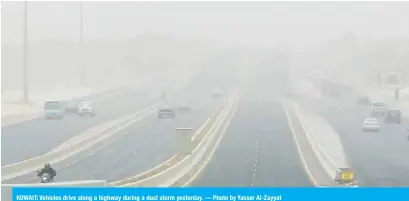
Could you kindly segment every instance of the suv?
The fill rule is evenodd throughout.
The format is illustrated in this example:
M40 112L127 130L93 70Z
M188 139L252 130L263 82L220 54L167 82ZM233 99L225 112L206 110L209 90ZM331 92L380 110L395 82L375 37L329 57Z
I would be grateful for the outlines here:
M385 123L392 123L401 124L401 112L397 109L391 109L393 110L389 110L386 115L385 119Z
M175 116L175 111L171 108L162 108L164 109L159 109L158 114L158 118L175 118L176 114Z
M386 115L386 114L388 110L386 104L382 102L375 102L372 104L372 108L371 115L374 116L380 115L382 116Z

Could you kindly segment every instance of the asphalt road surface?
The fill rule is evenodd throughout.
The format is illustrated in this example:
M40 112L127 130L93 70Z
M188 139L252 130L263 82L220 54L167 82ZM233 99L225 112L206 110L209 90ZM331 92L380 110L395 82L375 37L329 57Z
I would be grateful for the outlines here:
M169 98L171 102L175 103L180 102L188 103L192 110L186 113L178 113L176 119L157 119L156 114L143 121L115 134L120 136L116 141L98 152L92 153L92 149L84 152L74 157L78 158L78 162L63 168L58 170L58 175L55 181L70 181L75 180L98 179L113 181L123 179L137 174L154 167L169 158L180 150L180 136L174 129L178 127L191 127L195 129L199 128L214 111L222 105L225 98L212 98L211 94L214 88L208 84L203 83L204 79L195 79L190 84L180 91L174 96ZM34 173L31 175L25 175L6 182L8 183L26 183L39 182ZM218 85L226 91L225 96L233 89L231 84ZM219 80L212 80L216 83Z
M213 113L224 104L225 97L212 99L211 94L214 88L208 85L208 80L199 79L200 76L189 85L174 98L175 102L183 102L188 104L192 110L186 113L177 113L176 119L157 119L155 115L144 123L134 125L123 131L125 133L124 137L103 150L80 162L74 165L59 171L57 181L63 181L93 179L101 179L111 181L115 181L127 178L146 171L163 162L179 152L182 146L180 138L180 133L177 133L175 129L180 127L198 129L206 120ZM225 90L225 96L233 89L232 84L223 83L218 79L212 81L221 85L217 85Z
M326 99L316 99L313 101L309 101L310 105L318 111L334 128L339 134L341 139L350 164L356 173L360 186L372 186L376 187L395 186L409 186L409 162L408 158L409 148L408 132L406 130L408 128L409 119L405 118L401 124L384 124L384 117L377 117L381 124L379 133L375 132L363 132L362 125L364 119L370 117L370 106L362 106L358 105L358 95L353 93L347 93L340 96Z
M97 115L93 117L83 117L73 114L67 115L64 119L58 120L45 120L45 118L39 118L18 124L2 127L2 166L7 165L29 159L46 153L81 132L105 122L133 113L152 105L160 99L161 90L166 88L168 91L168 100L177 104L181 102L189 103L189 97L195 97L201 94L206 90L207 92L217 87L231 86L234 81L228 82L221 77L214 79L208 75L205 77L202 75L196 75L188 85L180 88L179 91L184 91L189 93L181 93L169 86L162 88L155 85L151 85L147 88L131 89L110 97L94 102L95 108ZM220 82L223 86L217 86Z
M266 187L270 186L279 187L294 187L311 186L310 181L303 168L290 130L287 121L284 111L280 103L280 94L276 91L280 91L285 84L285 80L279 81L279 78L270 77L266 80L257 78L250 81L248 86L239 105L238 110L223 138L218 148L205 169L195 180L191 185L195 187Z
M152 93L142 90L129 90L107 98L100 101L94 102L96 112L96 116L92 117L81 117L75 114L66 115L64 119L48 120L44 118L39 118L18 124L2 127L2 166L14 163L44 154L75 135L87 129L107 121L115 119L130 113L135 112L149 106L160 97L158 92Z
M90 157L74 165L59 171L58 181L63 181L91 179L102 179L110 181L114 181L130 177L142 172L150 169L178 153L183 146L180 134L175 129L179 127L190 127L196 130L200 127L217 107L222 105L220 100L215 100L212 104L206 103L195 108L195 110L185 114L180 114L174 119L158 119L155 117L149 119L146 123L136 124L125 130L125 136L110 146Z

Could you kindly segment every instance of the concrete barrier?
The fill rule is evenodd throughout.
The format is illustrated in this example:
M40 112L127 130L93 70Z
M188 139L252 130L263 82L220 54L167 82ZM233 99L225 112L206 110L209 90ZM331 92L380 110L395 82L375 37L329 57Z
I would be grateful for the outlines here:
M167 169L176 164L180 161L185 157L187 157L184 155L176 154L164 162L149 170L135 176L127 178L123 180L115 181L117 182L112 182L111 185L116 186L121 186L125 185L129 183L133 183L137 181L142 180L151 176L159 173ZM203 129L209 124L209 118L197 131L196 133L200 133L206 130ZM196 136L199 134L195 134Z
M229 113L228 117L227 117L222 125L222 128L221 128L217 131L219 134L208 147L205 154L203 156L202 160L201 160L192 167L188 173L187 173L181 178L176 182L171 185L174 187L186 187L190 185L200 174L206 167L207 165L210 161L213 155L217 149L229 125L237 110L237 106L233 106L233 111Z
M167 169L166 170L147 178L131 183L122 186L127 187L168 187L181 180L185 175L189 173L191 169L195 167L199 162L205 158L204 156L209 153L209 147L211 147L211 144L214 144L214 140L217 139L218 134L230 111L232 107L233 103L229 102L226 108L223 112L218 118L215 123L209 131L207 135L203 139L195 148L192 152L192 154L184 158L176 164Z
M328 122L316 113L305 109L300 107L297 103L293 105L294 111L298 118L301 126L305 133L307 138L310 143L315 154L317 158L320 162L328 175L332 178L335 178L337 168L348 168L350 164L347 164L345 153L340 139L338 135L334 129L330 126Z
M113 120L112 122L108 123L108 127L104 127L99 133L109 131L109 134L105 134L104 136L96 135L83 139L74 143L69 146L66 146L41 156L37 157L13 164L2 167L2 181L8 180L26 174L33 172L39 169L46 163L50 163L54 164L74 155L79 153L84 150L91 147L99 142L108 139L112 135L119 131L114 129L121 126L119 130L125 128L129 126L133 123L136 123L132 119L139 116L152 113L156 109L156 105L150 107L138 112L135 114L129 115L119 120Z
M57 182L41 184L42 183L34 184L2 184L1 193L1 200L4 201L12 201L12 188L17 187L34 187L38 188L67 187L107 187L110 185L104 180L88 180L84 181L80 181L62 182Z
M189 157L185 155L176 155L161 164L152 169L132 177L126 179L111 183L114 186L134 186L134 184L139 184L142 186L152 186L153 183L146 182L151 178L166 171L179 163ZM197 131L191 138L192 141L195 146L199 146L206 137L208 133L211 133L214 127L214 123L224 115L230 104L230 101L225 101L226 105L216 112L212 117L205 121L205 122ZM154 187L158 185L153 185Z

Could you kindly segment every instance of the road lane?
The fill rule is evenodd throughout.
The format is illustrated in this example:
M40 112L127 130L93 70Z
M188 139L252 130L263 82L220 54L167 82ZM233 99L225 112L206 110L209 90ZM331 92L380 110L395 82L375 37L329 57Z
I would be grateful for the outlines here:
M140 88L136 90L131 89L112 97L104 99L101 101L95 102L96 116L91 118L85 117L80 117L74 114L68 115L63 120L46 120L42 118L37 119L20 124L4 127L2 127L2 166L14 163L44 154L56 147L60 144L83 131L104 122L115 119L140 110L154 104L154 102L159 101L161 90L165 89L158 84L151 83L147 88ZM227 89L233 85L223 84L223 78L212 78L211 76L204 80L202 75L199 74L194 76L190 83L180 88L178 92L172 92L169 98L171 102L177 103L180 101L190 103L194 103L195 98L199 97L203 94L209 95L214 88L220 86ZM180 93L184 91L189 93L183 96ZM172 90L172 85L165 88ZM34 143L40 141L42 143Z
M409 162L408 158L409 148L409 142L407 138L408 134L405 129L408 128L409 119L406 117L401 125L395 124L384 124L384 117L378 117L381 124L380 133L362 132L362 124L365 118L370 117L370 107L360 106L357 103L358 97L351 94L344 96L327 100L315 100L315 104L311 104L336 130L339 134L350 163L356 172L361 186L409 186ZM345 112L340 112L337 108L330 106L334 104L342 108ZM330 105L329 101L333 102Z
M158 99L158 95L139 90L135 91L131 90L103 100L95 103L96 116L92 117L81 117L75 114L67 115L64 119L58 120L47 120L41 118L18 124L5 127L2 127L2 166L10 164L24 160L44 154L75 135L87 129L107 121L135 112L151 105L153 101Z
M177 141L175 127L190 127L197 128L219 107L227 97L221 98L212 98L211 94L214 88L201 82L206 80L196 79L172 97L170 101L174 103L185 102L192 107L192 111L184 114L178 113L176 119L156 119L156 114L139 124L135 124L128 128L116 134L122 137L119 140L99 151L88 156L90 151L86 151L75 157L79 159L84 159L66 168L61 169L58 173L57 181L93 179L106 179L112 181L122 179L136 174L153 167L176 153L179 148ZM23 176L6 182L9 183L14 183L37 182L37 179L30 175ZM226 90L225 96L227 96L229 91L232 89L232 85L219 85ZM219 80L214 79L213 82L217 84Z
M279 96L268 96L262 90L258 91L253 89L253 93L244 94L239 106L236 116L233 119L231 125L226 131L225 135L211 160L205 169L191 185L195 187L219 187L278 186L311 186L310 182L302 166L283 110L279 102Z
M205 104L188 114L180 114L174 119L158 119L154 117L147 122L140 125L135 125L130 128L122 132L128 132L122 139L107 147L103 150L88 158L83 161L63 170L59 171L58 181L66 181L80 179L102 179L110 181L114 181L127 178L150 169L164 161L180 151L182 144L180 133L176 132L175 128L180 127L190 127L195 130L200 127L216 108L222 104L220 99L210 104Z

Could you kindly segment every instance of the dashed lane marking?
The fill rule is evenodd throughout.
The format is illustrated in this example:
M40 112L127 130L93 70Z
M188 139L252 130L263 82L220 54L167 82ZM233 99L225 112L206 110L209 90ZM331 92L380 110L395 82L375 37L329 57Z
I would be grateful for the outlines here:
M258 133L257 136L256 149L255 160L253 169L252 182L251 186L254 186L255 184L256 175L257 171L257 165L259 161L259 152L260 148L259 150L260 140L260 133Z

